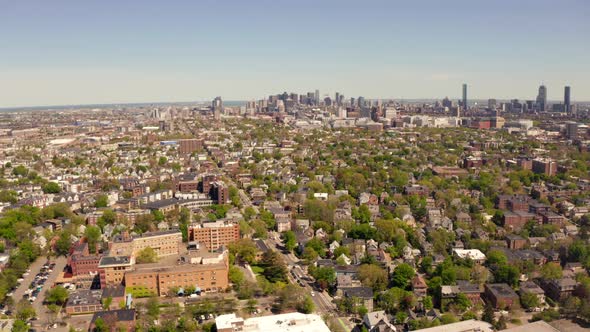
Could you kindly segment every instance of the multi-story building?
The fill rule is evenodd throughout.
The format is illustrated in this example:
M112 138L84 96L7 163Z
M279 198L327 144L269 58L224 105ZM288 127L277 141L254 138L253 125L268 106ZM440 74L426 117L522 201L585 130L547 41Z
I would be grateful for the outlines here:
M225 204L229 202L229 190L225 183L221 181L216 181L212 183L211 190L210 192L212 200L216 202L218 204Z
M211 264L194 264L186 263L178 265L164 266L160 264L148 264L136 265L133 270L125 272L125 287L134 287L141 286L152 292L161 296L165 296L172 289L194 287L203 291L223 291L229 287L228 273L229 269L227 253L226 253L222 262Z
M182 155L192 154L194 152L199 151L202 147L203 142L199 139L182 139L178 141L179 145L179 153Z
M239 225L240 224L222 220L217 220L219 221L199 224L192 224L188 230L188 237L189 241L196 241L201 245L205 246L207 249L212 251L217 249L222 246L226 246L235 241L239 240L240 236L240 230Z
M173 230L150 232L142 234L137 236L131 237L125 232L120 235L114 237L112 242L109 243L109 250L112 255L126 255L135 257L140 252L147 247L154 249L158 257L162 257L179 254L182 240L182 233L176 229Z
M101 258L98 268L99 268L101 289L110 286L116 286L121 285L125 277L125 273L131 270L133 264L131 256L105 256Z
M519 297L509 285L504 283L500 283L496 284L486 284L484 292L487 300L494 308L499 309L509 308L518 305L518 301Z
M577 286L576 280L569 278L563 278L551 280L542 285L546 293L552 300L557 301L561 301L571 296Z
M540 174L544 174L549 176L553 176L556 175L557 171L557 163L551 160L547 159L534 159L532 165L532 169L534 173Z

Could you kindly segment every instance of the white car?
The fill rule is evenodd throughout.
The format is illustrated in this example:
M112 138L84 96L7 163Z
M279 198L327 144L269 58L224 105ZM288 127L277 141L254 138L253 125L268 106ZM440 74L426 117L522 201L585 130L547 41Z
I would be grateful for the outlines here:
M312 291L311 294L312 297L315 296L315 292Z

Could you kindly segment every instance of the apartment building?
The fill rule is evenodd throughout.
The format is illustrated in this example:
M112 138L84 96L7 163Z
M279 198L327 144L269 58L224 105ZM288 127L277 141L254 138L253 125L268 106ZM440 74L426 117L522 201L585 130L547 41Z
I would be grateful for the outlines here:
M188 237L190 242L196 241L197 242L211 251L216 250L222 246L226 246L235 241L239 240L240 236L240 231L239 224L228 221L218 220L219 221L199 224L193 224L189 226L188 233Z
M142 250L149 247L155 250L158 257L162 257L179 254L182 241L182 233L178 230L173 230L150 232L139 235L131 238L128 233L123 233L120 235L114 237L112 242L109 243L109 252L113 255L125 255L134 257Z
M228 273L229 269L227 254L226 253L224 259L221 263L207 264L198 264L182 263L179 265L163 266L160 264L148 264L136 265L134 269L125 273L125 283L126 287L133 287L142 286L160 296L165 296L173 289L192 287L198 288L202 291L223 291L229 287Z

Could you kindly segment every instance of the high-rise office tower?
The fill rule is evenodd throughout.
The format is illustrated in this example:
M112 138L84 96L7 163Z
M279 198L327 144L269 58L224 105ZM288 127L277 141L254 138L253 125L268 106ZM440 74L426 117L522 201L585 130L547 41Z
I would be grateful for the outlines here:
M340 96L339 92L336 92L335 95L335 104L338 105L340 104Z
M358 105L361 109L362 108L365 106L365 98L361 96L359 96L358 99Z
M570 112L571 114L571 108L570 91L570 86L565 86L564 91L564 111L569 114Z
M537 109L542 112L546 110L547 100L547 89L544 85L540 85L542 86L539 86L538 93L536 101L537 105Z
M319 105L320 101L320 94L318 89L316 89L315 92L315 101L316 105Z
M497 103L496 99L488 99L488 108L491 109L495 109L497 105Z
M467 109L467 84L463 84L462 89L462 101L463 105L462 105L464 109Z

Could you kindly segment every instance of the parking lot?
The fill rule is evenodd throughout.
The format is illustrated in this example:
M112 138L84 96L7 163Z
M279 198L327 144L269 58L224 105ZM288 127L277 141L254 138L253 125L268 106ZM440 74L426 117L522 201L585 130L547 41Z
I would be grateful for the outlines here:
M30 301L37 315L37 320L32 322L32 326L46 328L49 321L47 310L43 303L45 292L51 288L60 272L65 268L67 261L66 257L59 257L48 261L46 257L40 257L31 264L28 270L22 277L19 285L13 293L12 296L16 304L23 299Z

